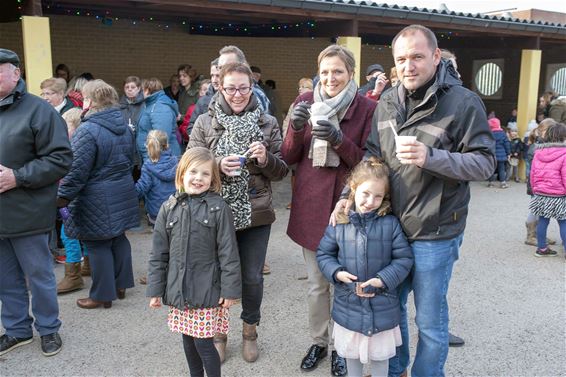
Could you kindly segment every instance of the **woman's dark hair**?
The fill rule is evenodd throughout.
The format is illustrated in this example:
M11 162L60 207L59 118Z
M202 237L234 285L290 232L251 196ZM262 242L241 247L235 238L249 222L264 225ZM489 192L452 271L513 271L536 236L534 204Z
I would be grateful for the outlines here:
M232 62L234 63L229 63L223 66L220 72L220 82L223 86L223 81L225 76L234 72L241 73L247 75L249 78L250 87L253 83L253 79L252 72L247 64L236 62Z
M564 143L566 140L566 125L562 123L556 123L552 125L546 130L545 137L545 141L551 143Z

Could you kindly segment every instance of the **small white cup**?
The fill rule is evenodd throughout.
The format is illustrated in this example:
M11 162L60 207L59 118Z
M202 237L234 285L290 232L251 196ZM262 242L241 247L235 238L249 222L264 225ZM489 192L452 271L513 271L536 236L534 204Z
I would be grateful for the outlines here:
M321 120L328 121L328 116L324 115L311 115L310 120L311 125L313 128L317 126L317 121Z
M403 146L415 144L413 143L417 141L417 136L407 136L403 135L401 136L397 136L395 137L396 149L396 153L400 153L400 148ZM398 158L402 163L405 159Z
M241 169L245 164L247 159L246 156L242 155L237 155L239 158L240 164L240 168L232 172L232 176L240 176L242 171Z

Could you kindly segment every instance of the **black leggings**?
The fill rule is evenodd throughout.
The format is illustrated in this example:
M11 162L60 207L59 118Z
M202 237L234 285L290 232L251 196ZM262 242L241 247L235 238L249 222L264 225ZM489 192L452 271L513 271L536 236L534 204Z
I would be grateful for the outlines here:
M220 358L213 342L213 338L195 338L183 334L182 337L185 354L189 367L191 377L204 377L204 369L208 377L221 377L221 367Z

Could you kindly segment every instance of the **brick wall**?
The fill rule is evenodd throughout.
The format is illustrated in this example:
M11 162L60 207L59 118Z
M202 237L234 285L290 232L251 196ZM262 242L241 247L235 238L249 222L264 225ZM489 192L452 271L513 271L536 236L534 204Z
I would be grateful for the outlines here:
M108 26L93 18L69 16L50 16L53 64L66 63L74 75L88 71L98 78L102 78L120 89L123 80L126 76L135 75L142 77L159 77L166 86L170 75L175 73L178 64L189 63L201 73L208 77L210 61L216 57L219 49L225 45L232 44L239 46L245 53L250 64L261 67L263 80L271 79L276 81L284 112L297 95L297 82L302 77L312 77L316 72L316 60L318 53L331 42L326 38L260 38L190 35L186 30L186 26L171 25L166 29L156 23L141 23L133 24L130 20L121 19ZM391 50L379 46L363 45L361 62L362 84L365 83L364 75L367 65L378 62L387 69L392 65ZM0 24L0 38L2 47L12 49L23 57L21 24L17 22Z

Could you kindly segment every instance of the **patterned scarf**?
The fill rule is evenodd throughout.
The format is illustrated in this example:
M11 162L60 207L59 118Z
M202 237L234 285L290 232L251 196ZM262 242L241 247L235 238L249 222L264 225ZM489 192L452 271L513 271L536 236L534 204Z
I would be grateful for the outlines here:
M225 128L217 144L215 153L217 157L222 157L235 154L242 155L246 152L250 144L255 141L263 141L263 134L259 127L258 123L261 113L261 109L254 95L251 96L250 102L244 111L242 115L234 115L231 109L225 100L222 94L218 92L214 108L214 115L219 124ZM250 174L246 164L241 169L241 176L222 176L222 190L221 195L231 207L234 218L234 223L236 230L243 229L251 225L251 204L249 196L249 180Z
M312 115L326 115L335 128L340 129L340 123L349 108L357 93L357 86L354 80L350 80L344 89L337 95L331 98L323 91L319 81L314 90L314 103L311 109ZM313 160L313 167L337 167L340 163L340 159L338 155L327 141L313 138L310 147L308 157ZM316 103L322 103L327 106L316 106Z

